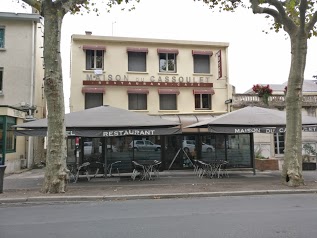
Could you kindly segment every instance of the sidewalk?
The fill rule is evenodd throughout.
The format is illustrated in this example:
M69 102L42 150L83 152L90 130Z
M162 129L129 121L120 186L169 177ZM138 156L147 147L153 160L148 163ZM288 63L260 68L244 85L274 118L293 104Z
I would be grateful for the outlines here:
M160 178L149 181L132 181L130 177L95 178L89 181L84 177L80 178L77 183L68 183L67 192L63 194L44 194L40 192L44 176L44 169L35 169L17 174L6 175L4 179L4 185L3 192L0 196L0 203L17 202L83 201L100 200L123 200L131 199L189 197L226 196L248 195L298 193L317 193L317 171L303 171L306 185L299 188L291 188L281 183L280 171L257 172L255 176L252 171L229 171L229 178L215 178L211 179L205 178L199 178L194 175L193 171L165 171L160 173Z

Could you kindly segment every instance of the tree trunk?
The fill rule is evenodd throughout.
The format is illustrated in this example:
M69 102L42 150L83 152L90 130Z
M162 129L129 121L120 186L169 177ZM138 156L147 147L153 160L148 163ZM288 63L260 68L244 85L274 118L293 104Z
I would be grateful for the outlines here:
M42 188L42 192L47 193L61 193L65 192L66 188L68 173L66 162L67 153L66 152L66 143L65 114L63 88L62 71L60 49L61 28L62 20L65 14L64 10L57 9L51 1L47 1L45 0L42 7L44 18L44 54L45 76L44 90L47 101L48 118L48 142L46 163L45 180Z
M285 151L284 164L282 174L282 178L285 183L290 186L299 186L304 184L304 180L302 174L302 88L304 77L304 72L306 63L307 47L307 35L299 29L294 36L291 36L291 65L288 82L286 97L286 134Z

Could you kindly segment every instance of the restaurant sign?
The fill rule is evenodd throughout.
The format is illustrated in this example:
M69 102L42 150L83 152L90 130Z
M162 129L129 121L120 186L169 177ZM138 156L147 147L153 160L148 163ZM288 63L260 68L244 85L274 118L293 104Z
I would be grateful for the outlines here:
M82 129L67 130L66 132L68 137L110 137L133 136L142 136L163 135L180 134L181 130L178 128L162 128L140 129L123 129L113 130L91 129L86 129ZM14 133L17 136L47 136L47 130L45 129L35 129L33 130L15 130Z
M217 126L208 126L209 132L216 133L227 133L238 134L257 133L264 133L268 134L277 133L285 133L286 131L286 127L279 126L277 127L262 127L258 126L250 127L244 126L238 127L240 126L235 127ZM303 126L302 129L303 132L317 132L317 126L313 125L315 126Z
M211 78L210 76L201 76L197 77L193 76L194 77L186 76L169 76L171 75L160 76L138 77L130 78L129 75L95 74L86 74L86 80L83 81L83 85L98 85L102 86L102 85L125 86L153 86L184 87L212 87Z

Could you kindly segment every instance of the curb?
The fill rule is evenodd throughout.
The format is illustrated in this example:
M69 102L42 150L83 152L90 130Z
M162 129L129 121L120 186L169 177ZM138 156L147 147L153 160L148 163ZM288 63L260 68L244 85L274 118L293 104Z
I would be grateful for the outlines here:
M0 204L33 203L63 202L79 202L102 201L118 201L129 200L152 199L169 199L178 198L211 197L234 196L241 196L264 195L271 195L294 194L300 194L317 193L317 189L299 189L297 190L263 190L241 191L219 192L211 192L189 193L184 193L162 194L154 194L132 195L127 195L105 196L43 196L33 197L11 198L0 198Z

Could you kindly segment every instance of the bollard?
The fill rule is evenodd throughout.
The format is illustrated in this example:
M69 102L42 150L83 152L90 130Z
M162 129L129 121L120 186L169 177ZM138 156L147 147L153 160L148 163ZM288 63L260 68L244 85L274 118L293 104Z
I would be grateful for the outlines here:
M4 173L6 166L7 165L0 165L0 193L3 193L3 185L4 177Z

